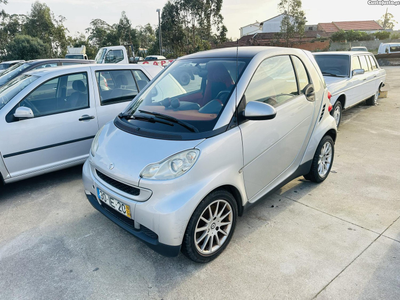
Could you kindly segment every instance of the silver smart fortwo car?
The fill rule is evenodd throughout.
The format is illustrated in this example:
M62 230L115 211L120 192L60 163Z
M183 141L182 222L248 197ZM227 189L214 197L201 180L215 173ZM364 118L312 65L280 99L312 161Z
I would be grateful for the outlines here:
M220 254L228 245L234 232L237 219L250 206L267 194L272 192L294 178L302 175L311 181L322 182L329 174L334 159L334 142L336 138L336 124L329 112L332 108L322 75L311 53L302 50L270 47L240 47L201 52L180 58L150 82L115 120L106 124L97 134L93 142L90 155L83 168L83 179L87 198L94 207L111 220L144 242L154 250L167 256L176 256L180 250L191 259L197 262L209 262ZM189 83L182 86L173 74L178 74L181 67L186 71L190 68L193 75Z

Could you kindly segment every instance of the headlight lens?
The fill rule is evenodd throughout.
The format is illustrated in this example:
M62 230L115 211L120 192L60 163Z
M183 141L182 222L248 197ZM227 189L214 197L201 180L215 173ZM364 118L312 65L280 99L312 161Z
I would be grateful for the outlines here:
M199 156L200 151L197 149L193 149L191 150L187 150L176 154L158 163L150 164L144 168L140 175L143 178L157 180L163 180L176 178L184 174L191 169L197 160Z
M97 152L99 145L99 144L98 140L101 132L104 126L97 132L97 133L94 138L92 143L90 152L93 157L94 157L96 152Z

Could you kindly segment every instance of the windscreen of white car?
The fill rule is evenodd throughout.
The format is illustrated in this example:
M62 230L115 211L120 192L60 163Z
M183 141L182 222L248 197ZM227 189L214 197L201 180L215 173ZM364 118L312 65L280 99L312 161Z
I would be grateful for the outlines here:
M198 133L212 131L236 84L248 63L249 59L213 59L190 59L176 61L165 70L158 79L148 86L146 90L135 99L118 118L126 120L133 126L148 130L175 133Z
M95 58L95 62L101 64L104 59L104 57L107 51L107 49L100 49L100 50L97 54Z
M322 73L324 76L343 77L349 77L350 56L346 55L314 55L315 58L320 68Z
M31 63L22 62L15 65L6 70L0 77L0 86L2 86L12 79L19 75L26 69L31 66Z
M29 75L22 75L12 80L0 88L0 109L1 109L16 95L27 86L40 77Z

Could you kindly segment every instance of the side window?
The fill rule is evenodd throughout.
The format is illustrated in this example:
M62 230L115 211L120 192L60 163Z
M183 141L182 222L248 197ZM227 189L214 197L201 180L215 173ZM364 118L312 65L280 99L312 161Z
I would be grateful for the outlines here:
M351 57L352 71L356 69L361 69L361 66L358 56L353 56Z
M34 68L33 70L35 70L45 68L53 67L57 67L57 63L47 63L42 65L41 65Z
M366 56L364 55L360 55L362 56L359 56L361 64L361 68L364 69L365 72L368 72L369 70L368 63L367 65Z
M113 70L111 71L96 71L96 77L101 101L101 105L105 105L132 100L138 93L138 89L132 74L131 70Z
M296 79L292 63L289 56L278 56L267 59L261 63L249 84L245 93L246 101L260 101L276 107L288 101L298 94Z
M310 83L309 81L309 77L306 70L304 65L301 60L297 57L295 56L291 56L293 61L294 66L297 74L297 78L299 87L299 90L304 93L304 88Z
M370 55L368 55L368 57L370 61L371 67L372 65L372 70L374 70L378 69L375 59Z
M31 108L35 117L50 115L89 107L89 101L87 85L87 73L74 74L66 75L52 79L39 86L33 91L23 100L19 104L19 106L23 106Z
M136 81L140 91L141 90L147 85L147 84L150 80L147 77L142 71L138 70L133 70L133 73Z
M123 60L123 51L121 50L110 50L107 54L105 59L105 63L117 63Z

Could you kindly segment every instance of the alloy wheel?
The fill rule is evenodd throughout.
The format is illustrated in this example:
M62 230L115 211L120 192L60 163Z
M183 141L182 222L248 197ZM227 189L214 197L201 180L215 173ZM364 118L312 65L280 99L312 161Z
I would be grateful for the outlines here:
M332 162L332 147L331 143L327 141L323 146L320 153L318 163L318 172L319 176L323 178L323 177L327 176L327 174L330 168L330 166Z
M217 251L226 241L232 228L233 218L233 211L231 206L228 201L220 199L222 200L216 200L211 203L203 210L197 222L194 233L194 241L198 252L202 255L211 255Z

